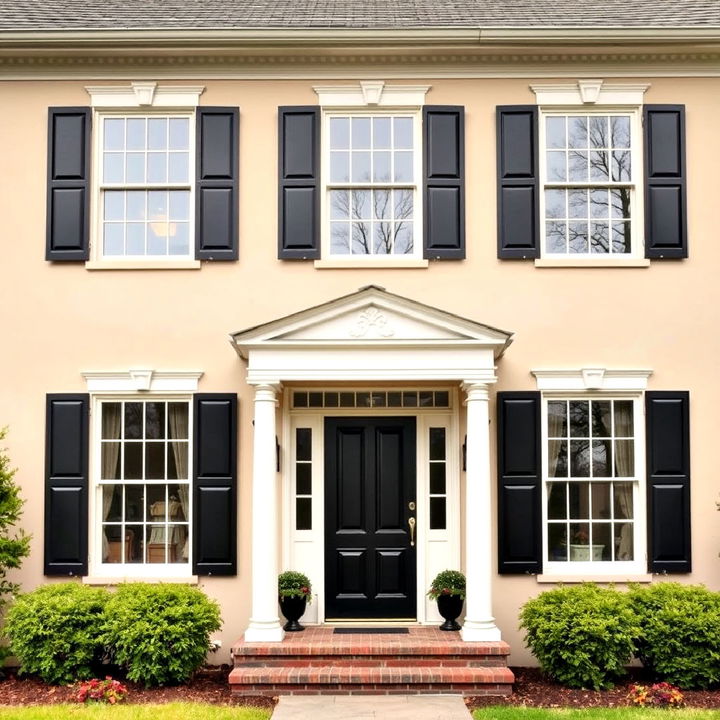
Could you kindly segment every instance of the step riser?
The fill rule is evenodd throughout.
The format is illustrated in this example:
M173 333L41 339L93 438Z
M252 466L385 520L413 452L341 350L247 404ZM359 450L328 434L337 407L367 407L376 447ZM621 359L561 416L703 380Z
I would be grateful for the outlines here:
M446 656L423 657L413 656L342 656L344 657L315 655L316 656L277 656L273 657L261 656L235 658L234 666L239 668L248 667L311 667L331 665L341 667L353 666L358 667L387 667L412 665L422 667L507 667L506 657Z
M233 697L289 695L396 695L419 694L438 694L442 693L469 696L508 696L512 694L512 684L435 684L431 683L395 684L346 684L260 684L237 686L231 686Z

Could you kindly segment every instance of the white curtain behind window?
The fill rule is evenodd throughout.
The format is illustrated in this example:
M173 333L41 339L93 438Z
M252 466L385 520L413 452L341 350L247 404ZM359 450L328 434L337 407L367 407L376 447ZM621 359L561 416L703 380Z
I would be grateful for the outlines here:
M168 407L168 413L171 445L176 466L178 480L189 480L188 473L188 405L179 403L170 403ZM181 558L186 562L189 556L189 535L185 527L178 527L174 535L176 550L176 558ZM189 520L189 484L181 483L178 486L178 497L185 520Z
M118 439L118 442L103 443L101 478L106 479L116 479L120 445L119 441L121 428L121 403L107 403L102 406L102 437L106 439ZM111 493L107 487L103 487L102 504L102 514L103 520L107 520L117 486L114 486ZM103 563L109 559L109 549L106 527L102 534L102 555Z

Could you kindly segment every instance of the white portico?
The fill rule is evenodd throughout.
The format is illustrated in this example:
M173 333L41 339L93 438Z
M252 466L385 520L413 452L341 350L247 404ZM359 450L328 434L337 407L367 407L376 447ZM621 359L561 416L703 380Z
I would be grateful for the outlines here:
M494 641L501 638L492 613L493 556L488 387L496 381L495 364L511 341L509 333L394 295L372 285L350 295L232 335L232 344L248 365L247 382L255 387L252 525L252 613L244 639L249 642L279 642L284 637L277 609L277 581L282 548L290 547L286 541L291 531L284 492L292 477L283 475L282 492L277 492L276 437L287 437L276 426L276 406L283 405L283 425L294 410L289 389L311 387L319 398L315 418L305 424L318 429L313 439L318 476L328 467L323 443L323 419L349 416L343 420L368 416L368 421L381 421L384 416L409 418L417 428L417 462L412 457L413 484L417 473L417 537L412 534L412 600L422 603L426 588L427 573L433 567L432 548L425 541L430 537L443 554L441 567L460 567L460 546L464 548L464 571L468 582L462 638L468 641ZM429 529L424 468L428 464L422 433L429 425L438 424L424 420L447 414L447 483L444 486L446 533ZM302 531L313 556L321 563L326 555L323 506L331 480L325 470L324 486L313 481L312 490L304 491L313 506L311 530ZM321 623L335 614L328 611L323 596L328 569L314 571L313 588L320 591L316 620ZM467 433L464 471L464 503L460 504L460 487L463 479L459 453L462 443L458 429L463 424ZM322 392L323 389L382 388L384 392L357 393ZM421 603L414 617L419 623L434 621ZM340 408L336 396L353 395L353 407ZM392 392L413 387L440 388L443 392ZM294 457L287 457L283 447L284 474L292 472ZM411 407L399 401L393 410L393 396L415 398ZM292 551L282 550L283 561L293 563ZM463 539L459 537L461 512L465 517ZM408 506L415 512L415 496Z

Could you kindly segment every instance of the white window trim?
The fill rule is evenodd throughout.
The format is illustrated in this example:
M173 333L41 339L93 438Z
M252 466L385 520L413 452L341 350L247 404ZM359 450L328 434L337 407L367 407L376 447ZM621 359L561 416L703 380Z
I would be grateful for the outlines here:
M189 394L197 392L199 379L203 376L203 371L171 370L156 370L145 368L138 368L125 371L85 371L81 373L86 382L88 392L92 394L101 393L105 394L112 393L158 393Z
M540 256L534 263L538 267L648 267L650 263L644 256L644 199L643 186L642 107L644 94L651 85L645 84L608 83L601 79L583 79L575 82L530 85L530 89L534 92L539 110L538 144L539 148L539 184ZM545 252L545 184L546 169L545 140L545 123L547 116L572 114L607 115L620 114L631 115L631 144L630 148L632 165L631 200L631 252L620 254L607 253L597 254L549 254Z
M313 87L322 108L321 133L321 259L314 262L314 266L319 269L360 268L425 268L430 263L422 257L423 230L422 226L423 210L422 185L422 108L431 85L388 85L383 81L359 81L351 85L319 85ZM412 114L414 139L413 160L414 167L413 250L412 255L330 255L330 213L328 195L330 184L329 119L335 115L373 115Z
M573 578L579 580L604 578L608 582L614 579L619 581L630 580L647 581L647 512L645 490L646 483L644 403L644 394L651 371L642 369L617 370L594 367L593 368L532 370L538 389L542 394L541 425L542 469L541 478L543 574L537 582L550 582ZM547 481L547 448L548 438L547 415L547 402L556 399L608 399L633 400L635 456L635 482L633 495L634 517L634 545L635 559L631 561L602 561L592 562L548 561Z
M195 196L194 165L195 153L195 109L199 104L199 98L205 88L199 85L160 85L154 81L142 82L132 82L128 85L86 86L85 90L90 96L93 110L92 167L90 258L84 266L89 270L107 270L174 269L178 270L199 269L202 264L194 257ZM187 255L177 256L102 256L102 205L103 127L102 120L106 117L135 115L146 117L154 114L166 116L170 115L187 117L190 123L189 132L189 149L190 171L187 186L190 190L189 213L190 242Z
M196 578L192 573L192 556L186 564L138 563L103 563L101 559L102 541L102 522L100 518L100 509L102 505L102 485L99 481L101 456L99 451L102 428L102 404L106 402L133 401L187 402L189 407L188 422L188 469L193 468L193 443L194 419L192 411L192 395L188 393L154 392L137 393L124 391L114 393L91 393L90 460L90 482L88 522L89 558L89 573L86 582L90 584L114 584L119 578L123 581L132 581L137 580L149 582L154 579L170 582L178 578L182 582L195 582ZM195 509L192 505L192 473L188 479L191 515L188 525L189 545L192 549L193 515Z

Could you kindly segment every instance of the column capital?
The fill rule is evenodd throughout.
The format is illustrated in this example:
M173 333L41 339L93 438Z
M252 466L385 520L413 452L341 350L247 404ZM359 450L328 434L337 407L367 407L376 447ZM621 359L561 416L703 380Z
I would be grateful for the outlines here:
M277 402L278 396L281 391L282 387L280 383L253 383L255 401L268 401Z
M466 403L473 401L489 401L489 386L487 383L471 382L464 382L462 385L462 389L466 394Z

